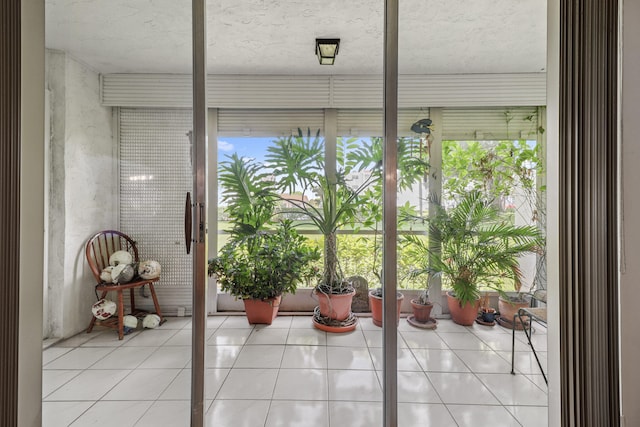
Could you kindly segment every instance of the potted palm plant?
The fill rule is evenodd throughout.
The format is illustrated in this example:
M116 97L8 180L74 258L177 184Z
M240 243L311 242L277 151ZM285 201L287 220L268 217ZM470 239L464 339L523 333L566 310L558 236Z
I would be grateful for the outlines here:
M342 327L347 330L355 327L355 317L351 312L351 302L355 291L353 287L345 278L340 268L337 251L337 229L355 221L358 204L358 196L375 178L374 174L355 189L346 184L344 170L330 174L325 167L324 154L324 146L318 132L313 137L308 131L306 138L300 129L298 135L275 140L273 145L269 147L265 160L272 166L279 193L301 193L302 197L286 200L290 206L289 211L301 215L304 219L304 224L314 226L324 237L324 253L322 277L314 289L320 303L314 318L316 327ZM307 195L315 195L312 202Z
M417 267L416 274L439 274L452 289L447 295L449 309L454 322L464 325L470 325L477 319L481 288L485 287L504 294L503 287L507 281L519 282L521 274L518 264L518 257L527 252L535 252L542 242L541 234L535 226L516 226L500 218L499 209L489 201L482 198L480 191L473 191L463 196L456 205L448 210L437 204L437 214L428 221L432 245L415 236L407 236L406 239L424 252L424 264Z
M355 317L351 312L351 301L355 291L341 271L337 248L337 230L346 226L354 227L371 224L377 221L368 213L381 211L378 198L371 196L381 192L381 186L375 184L381 181L382 149L381 139L374 139L372 143L365 143L357 147L350 145L353 140L343 141L338 150L338 169L332 172L325 166L324 145L318 131L313 137L308 130L305 137L299 128L298 135L279 139L269 148L265 160L273 169L276 185L281 193L301 192L302 197L287 200L291 212L303 215L306 224L315 227L324 237L324 256L322 278L314 289L320 303L314 318L314 324L321 329L329 330L324 326L339 327L343 330L355 327ZM425 170L418 165L428 165L420 159L410 156L409 146L401 140L399 144L399 165L406 165L405 181L414 178ZM364 178L359 183L349 182L351 171L365 171ZM311 194L315 196L312 201L304 196ZM365 197L367 190L372 192Z
M270 324L277 313L282 294L288 292L294 293L298 282L303 279L310 264L319 259L319 252L308 246L305 238L296 232L290 220L273 221L277 198L273 190L273 183L267 179L258 166L246 161L235 154L221 165L220 181L224 190L223 201L228 202L227 209L233 226L229 240L221 249L218 257L209 260L208 271L210 276L215 274L223 290L243 300L249 323L263 323Z

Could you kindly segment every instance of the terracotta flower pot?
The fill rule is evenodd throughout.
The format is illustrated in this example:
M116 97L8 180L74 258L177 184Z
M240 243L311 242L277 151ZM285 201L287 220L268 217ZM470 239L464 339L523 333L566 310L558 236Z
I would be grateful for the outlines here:
M503 326L512 328L513 326L514 317L519 309L529 307L529 302L525 301L512 301L506 300L499 296L498 305L498 310L500 314L500 317L504 322L499 323Z
M463 306L461 305L460 301L449 292L447 292L447 297L448 305L452 320L459 325L469 326L473 324L478 315L480 299L476 300L475 302L467 303Z
M351 306L353 297L355 294L355 289L351 293L341 294L327 294L320 292L314 291L318 298L321 316L341 321L347 319L351 313Z
M428 305L421 304L416 300L410 300L413 311L414 319L419 322L424 323L428 322L430 319L430 314L433 307L432 303L426 304Z
M382 327L383 321L383 317L382 298L372 294L376 291L369 291L369 300L373 323L377 326ZM399 292L397 294L397 323L399 323L401 307L404 295Z
M247 299L243 300L246 314L249 324L265 324L270 325L277 315L281 299L281 295L277 297L265 300L253 299Z

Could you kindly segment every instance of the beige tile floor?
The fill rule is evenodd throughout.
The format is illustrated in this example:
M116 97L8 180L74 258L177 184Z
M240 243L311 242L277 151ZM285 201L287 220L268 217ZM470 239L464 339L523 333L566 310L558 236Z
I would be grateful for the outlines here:
M361 318L357 330L344 334L328 334L313 328L309 316L279 316L271 326L250 326L244 316L213 316L208 318L206 366L206 425L218 427L303 427L382 426L382 332L367 318ZM83 333L43 350L43 426L131 426L178 427L190 425L190 360L191 324L189 318L170 318L161 328L133 332L120 342L113 331L95 331L90 334ZM463 327L442 319L436 330L415 329L402 319L399 326L398 349L398 418L400 427L426 426L529 426L542 427L547 425L547 388L522 331L516 334L516 376L510 374L511 332L500 327L473 326ZM546 330L536 325L535 342L546 368Z

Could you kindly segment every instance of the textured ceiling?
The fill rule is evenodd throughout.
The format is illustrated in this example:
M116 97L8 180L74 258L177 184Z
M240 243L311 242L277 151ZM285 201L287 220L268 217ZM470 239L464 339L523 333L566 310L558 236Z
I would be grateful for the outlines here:
M223 74L382 74L384 0L208 0L208 68L210 73ZM546 23L546 0L400 0L399 47L399 73L404 74L437 74L538 72L545 69ZM101 73L189 73L191 68L191 24L189 0L46 0L46 44L48 48L63 50ZM314 54L315 37L341 38L340 49L335 66L320 66Z

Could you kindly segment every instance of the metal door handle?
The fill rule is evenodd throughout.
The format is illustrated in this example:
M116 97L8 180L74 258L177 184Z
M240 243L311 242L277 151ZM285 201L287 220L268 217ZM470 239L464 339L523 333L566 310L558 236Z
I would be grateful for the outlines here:
M185 237L186 253L190 254L191 245L192 239L192 206L190 192L187 192L186 198L185 209L185 219L184 223L185 229L184 228L185 233Z

